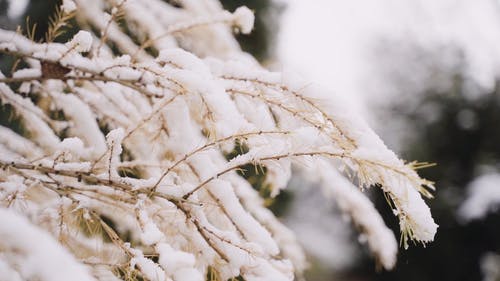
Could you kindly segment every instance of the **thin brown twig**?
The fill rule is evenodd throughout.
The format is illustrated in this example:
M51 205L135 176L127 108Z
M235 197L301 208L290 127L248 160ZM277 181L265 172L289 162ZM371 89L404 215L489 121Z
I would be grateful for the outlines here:
M279 134L288 134L288 131L273 131L266 131L248 132L239 134L231 135L227 137L215 140L200 147L186 154L163 172L151 189L154 193L157 187L166 176L174 169L180 164L187 160L187 159L200 152L206 149L215 145L223 143L227 141L240 138L244 138L253 135Z
M385 169L393 171L412 180L423 181L410 175L409 175L404 171L398 169L392 166L379 162L372 160L358 158L347 153L343 152L336 153L332 152L322 151L309 151L307 152L295 152L262 157L258 158L254 158L244 163L228 167L203 181L190 191L181 197L184 199L188 199L191 195L210 182L227 173L234 170L239 168L249 163L254 162L260 162L270 160L279 160L285 158L308 156L326 156L334 158L345 158L353 160L357 162L363 162L370 165L381 167Z

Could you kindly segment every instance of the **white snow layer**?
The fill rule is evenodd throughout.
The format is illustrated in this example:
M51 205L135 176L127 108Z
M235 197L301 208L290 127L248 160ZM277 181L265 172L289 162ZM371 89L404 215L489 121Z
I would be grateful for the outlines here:
M77 8L76 4L72 1L74 0L63 0L62 6L62 10L66 13L69 13L75 11Z
M67 46L71 48L76 48L74 49L78 52L87 52L91 49L93 39L91 33L87 31L80 30L77 34L75 34L72 40L67 43Z
M370 249L374 254L377 259L387 271L395 266L398 249L398 244L393 233L385 224L381 216L375 208L373 204L365 195L360 192L359 188L355 186L328 163L324 162L318 165L318 171L323 182L322 184L327 195L336 201L341 211L351 217L353 222L360 230Z
M8 275L22 277L22 280L63 281L71 280L78 281L96 281L84 266L77 262L75 258L52 237L51 235L30 223L25 217L8 210L0 209L0 245L5 254L0 256L0 276L4 277ZM17 274L13 273L14 268L19 270Z
M460 207L458 211L459 216L466 220L473 220L482 218L490 212L496 211L500 205L500 174L488 174L477 177L470 183L467 189L467 197Z
M7 14L9 18L14 19L20 17L24 12L29 2L28 0L9 0L8 3L8 7Z
M243 34L249 34L251 31L254 25L255 17L252 11L245 6L236 9L233 15L234 15L235 18L235 22L238 27Z
M391 152L364 122L360 120L339 97L332 106L315 104L315 93L322 90L305 87L302 80L265 70L239 49L228 27L237 27L243 32L250 32L255 18L247 8L237 9L233 14L223 11L217 1L183 1L183 8L175 8L160 0L132 0L124 2L123 17L131 22L129 31L148 46L138 46L108 17L102 17L104 0L77 0L79 13L96 31L81 31L67 44L51 43L37 44L14 32L0 30L0 42L5 52L14 51L40 64L30 64L33 69L17 72L19 78L30 77L44 60L71 69L71 76L43 81L43 88L36 80L22 89L40 95L38 103L17 94L7 83L0 83L0 99L12 106L23 119L29 138L1 128L6 137L0 139L0 161L7 169L0 169L1 190L15 205L27 204L23 215L64 236L71 250L78 254L91 253L93 262L107 264L130 264L143 278L154 280L202 280L209 265L225 280L241 274L245 280L291 280L302 272L306 264L304 255L294 236L265 206L257 191L235 172L247 163L264 165L268 173L266 180L273 196L286 187L292 172L292 163L306 164L325 157L340 162L357 175L361 185L367 186L379 183L395 203L395 211L401 220L401 229L415 240L427 242L432 239L437 226L418 191L423 180ZM388 269L394 264L394 241L368 201L343 180L339 173L325 179L339 182L339 188L329 190L342 200L341 208L352 216L356 224L364 228L370 248ZM109 243L79 236L71 219L96 220L94 212L115 222L113 230L104 220L99 222L113 241ZM229 161L223 156L224 149L232 150L236 141L243 141L250 151ZM55 120L46 115L48 110L62 110L65 120ZM155 60L142 48L156 48L160 55ZM119 240L122 233L130 233L131 244ZM134 176L122 176L130 167ZM22 152L23 145L34 151ZM158 255L158 260L149 258L149 254ZM105 43L97 39L105 34ZM102 245L96 250L92 242ZM60 134L68 137L61 142ZM105 139L102 130L109 131ZM16 143L19 138L27 140Z

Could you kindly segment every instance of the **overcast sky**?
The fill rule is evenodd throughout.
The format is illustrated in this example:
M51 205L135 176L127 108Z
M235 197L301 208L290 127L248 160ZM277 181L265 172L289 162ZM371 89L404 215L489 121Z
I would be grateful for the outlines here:
M482 87L491 88L500 69L500 10L498 1L490 0L413 0L409 1L389 0L309 0L291 0L283 18L278 50L284 70L297 72L311 80L325 85L333 90L349 96L375 97L375 101L380 100L381 95L394 92L392 76L397 75L412 82L406 86L417 87L428 79L430 64L437 64L449 70L465 63L465 74Z

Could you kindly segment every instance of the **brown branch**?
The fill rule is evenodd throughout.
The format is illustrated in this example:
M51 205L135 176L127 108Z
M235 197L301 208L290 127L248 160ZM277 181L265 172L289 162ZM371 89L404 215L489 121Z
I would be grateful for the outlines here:
M200 152L210 147L230 140L247 137L253 135L277 134L288 134L291 132L285 131L259 131L255 132L250 132L232 135L227 137L215 140L200 147L186 154L180 159L177 161L164 172L157 181L151 189L154 193L157 187L164 178L166 176L174 169L180 164L187 160L187 159Z
M327 131L324 124L320 125L316 122L310 119L299 111L284 105L282 101L272 100L259 93L254 93L247 91L239 89L230 88L225 90L231 94L237 94L251 97L252 98L257 98L262 100L266 103L277 107L289 113L294 117L298 118L307 123L326 135L330 138L337 144L342 147L345 147L343 139L338 136Z
M173 202L176 206L185 216L189 221L193 223L198 232L209 246L221 257L224 261L229 263L229 259L221 249L219 249L205 233L204 228L197 219L193 217L189 211L183 206L181 202L173 201L175 202Z
M344 137L356 148L356 144L355 140L348 136L334 121L328 114L312 101L297 92L293 90L289 89L289 87L283 84L278 84L265 81L261 80L257 78L246 78L227 76L223 76L220 78L227 80L232 80L236 81L249 82L274 88L286 92L291 93L293 96L309 105L319 112L323 117L325 119Z
M120 189L126 191L130 191L134 188L132 186L126 183L120 182L113 179L109 180L100 178L86 171L78 171L59 169L48 167L41 165L37 165L29 163L23 163L11 161L7 161L0 159L0 166L8 168L9 167L14 167L18 169L25 170L30 170L37 171L44 174L49 174L65 176L70 177L81 180L84 180L90 183L94 183L99 184L112 186Z
M113 22L119 18L123 15L123 11L122 9L127 0L123 0L122 2L112 8L112 11L110 19L108 20L104 29L105 30L101 30L101 35L99 43L96 49L98 51L97 52L96 56L99 57L100 51L102 47L106 42L108 34L108 32L112 22Z
M123 140L124 141L130 137L133 133L144 125L152 119L163 109L168 105L173 102L176 98L183 94L184 93L180 93L180 94L174 96L168 99L162 101L161 105L147 116L147 117L144 118L137 124L132 128L131 129L127 129L127 132L124 137Z
M308 152L295 152L283 154L275 155L252 159L244 163L229 167L223 170L208 178L199 184L189 192L182 196L183 199L188 199L191 195L210 182L227 173L236 169L240 168L245 165L254 162L260 162L270 160L279 160L285 158L297 157L306 156L325 156L333 158L346 158L354 161L358 163L365 163L369 165L377 166L397 173L411 180L421 182L422 180L409 175L404 171L397 169L397 168L383 163L365 159L358 158L344 152L338 153L322 151L310 151Z
M117 83L141 93L149 97L164 97L150 92L134 84L135 80L117 79L99 75L94 74L90 76L72 76L70 75L62 77L57 78L57 80L64 81L72 80L81 81L92 81L113 82ZM36 81L42 82L42 81L54 79L50 77L36 76L31 77L21 77L13 78L15 77L1 78L0 83L5 83L7 84L12 83L16 83Z

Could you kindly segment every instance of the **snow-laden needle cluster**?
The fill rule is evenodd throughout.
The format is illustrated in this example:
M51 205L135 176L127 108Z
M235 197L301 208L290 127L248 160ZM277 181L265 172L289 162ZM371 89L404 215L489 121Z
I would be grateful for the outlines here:
M218 2L182 0L174 6L159 0L65 0L54 18L49 42L37 43L18 33L0 30L0 52L16 61L11 72L0 74L0 96L2 113L10 115L0 128L0 271L11 280L203 280L207 278L222 280L238 276L245 280L291 280L306 267L304 255L293 235L264 205L256 190L236 172L249 163L265 171L265 180L273 196L285 187L291 175L291 165L297 163L320 181L326 190L361 231L378 262L387 269L394 267L398 247L394 235L386 226L373 205L359 189L372 186L382 189L400 222L403 243L412 240L424 243L433 240L437 227L421 195L430 196L433 184L417 176L418 163L406 164L387 148L374 132L339 99L333 97L331 102L318 102L314 97L322 90L307 86L307 82L263 69L252 57L241 51L231 32L251 32L254 18L251 11L244 6L231 13L223 10ZM53 43L68 19L83 27L68 43ZM228 160L225 156L235 149L235 144L246 146L238 156Z

